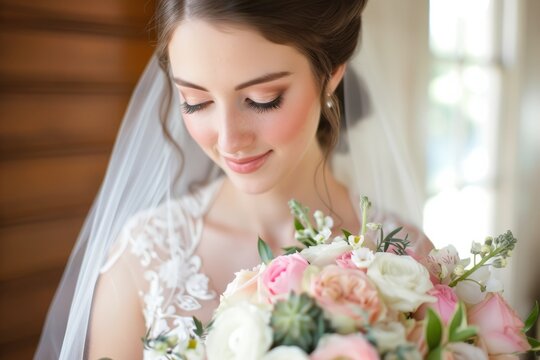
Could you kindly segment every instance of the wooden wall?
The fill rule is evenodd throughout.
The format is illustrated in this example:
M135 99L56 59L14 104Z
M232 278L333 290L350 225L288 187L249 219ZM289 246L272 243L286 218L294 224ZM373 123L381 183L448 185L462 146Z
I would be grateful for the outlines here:
M153 0L0 0L0 359L32 359L49 304L79 230L103 176L114 138L133 87L152 53L152 37L147 30L154 8Z

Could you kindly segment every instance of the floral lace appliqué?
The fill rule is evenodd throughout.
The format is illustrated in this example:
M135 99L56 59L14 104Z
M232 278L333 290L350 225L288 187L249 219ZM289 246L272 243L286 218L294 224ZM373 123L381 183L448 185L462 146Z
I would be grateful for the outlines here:
M187 339L195 327L191 316L185 316L186 312L197 310L202 307L201 301L216 299L216 293L209 287L209 278L201 271L202 261L194 252L200 240L203 226L203 217L218 185L214 183L209 186L180 199L140 213L133 218L124 229L129 251L136 256L142 268L146 285L140 293L144 308L143 313L147 327L153 336L166 332L171 333L182 339Z

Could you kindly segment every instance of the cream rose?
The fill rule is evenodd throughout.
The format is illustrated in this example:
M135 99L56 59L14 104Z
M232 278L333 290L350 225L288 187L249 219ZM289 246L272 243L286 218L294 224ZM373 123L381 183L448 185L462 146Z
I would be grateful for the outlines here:
M230 360L259 359L266 353L272 342L272 330L269 324L271 314L269 309L259 307L247 302L241 302L223 310L216 318L206 340L206 347L208 360Z
M401 345L405 345L407 343L406 336L406 332L404 327L401 323L395 322L391 322L389 323L378 323L370 330L370 334L375 340L376 345L378 349L381 353L392 351Z
M308 355L301 349L297 347L293 346L278 346L270 351L270 352L263 356L261 360L309 360Z
M368 268L367 273L368 277L374 282L387 305L392 309L403 312L413 312L423 303L437 301L434 297L426 294L433 287L427 269L425 268L411 257L379 252L375 254L375 258Z
M337 258L348 251L352 251L352 247L345 241L341 239L336 240L329 244L323 244L309 247L301 251L300 255L305 259L312 265L323 267L331 264L335 264Z
M250 270L242 270L235 273L235 279L227 285L226 289L222 295L220 301L220 309L225 307L224 305L229 306L245 300L247 301L251 301L259 295L258 290L258 285L260 278L266 267L265 264L261 264Z

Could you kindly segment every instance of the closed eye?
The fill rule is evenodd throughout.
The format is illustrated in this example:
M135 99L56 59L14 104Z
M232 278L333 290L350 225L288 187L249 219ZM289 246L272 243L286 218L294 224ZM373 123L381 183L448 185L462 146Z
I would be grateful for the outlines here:
M192 114L196 112L204 109L210 102L205 102L197 104L191 105L186 102L185 102L181 104L181 107L184 114Z
M283 100L282 95L277 96L274 100L264 103L262 103L256 102L248 98L245 100L247 105L251 108L260 113L265 113L263 112L279 109Z

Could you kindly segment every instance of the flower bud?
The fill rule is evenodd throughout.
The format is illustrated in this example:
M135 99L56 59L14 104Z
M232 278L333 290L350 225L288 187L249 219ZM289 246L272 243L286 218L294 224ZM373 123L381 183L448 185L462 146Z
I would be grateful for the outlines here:
M376 230L380 230L382 228L382 224L376 223L367 223L366 225L368 229L376 231Z
M481 253L485 255L486 254L490 253L491 251L491 246L487 245L482 245L481 248Z
M459 264L457 264L453 271L453 272L456 276L460 276L464 274L465 270L463 265Z
M484 243L489 246L491 246L493 242L493 238L490 236L486 237L486 238Z
M507 260L504 258L498 258L494 260L492 264L495 268L502 268L506 267L507 263Z
M482 251L482 244L481 244L478 242L473 241L472 243L470 252L475 255L477 255L481 253Z

